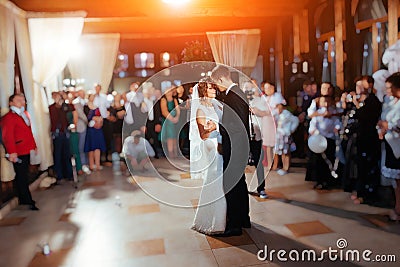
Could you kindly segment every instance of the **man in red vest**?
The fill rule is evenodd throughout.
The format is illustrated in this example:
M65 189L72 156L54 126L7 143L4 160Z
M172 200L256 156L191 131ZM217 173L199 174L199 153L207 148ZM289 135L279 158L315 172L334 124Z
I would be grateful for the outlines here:
M10 96L9 101L10 111L3 117L1 122L3 143L9 160L13 163L14 170L16 175L14 181L19 200L19 205L29 205L31 210L40 210L35 206L35 202L32 198L29 188L28 173L29 173L30 155L30 150L36 150L36 144L32 133L31 126L30 117L27 111L25 111L25 98L23 94L15 94Z

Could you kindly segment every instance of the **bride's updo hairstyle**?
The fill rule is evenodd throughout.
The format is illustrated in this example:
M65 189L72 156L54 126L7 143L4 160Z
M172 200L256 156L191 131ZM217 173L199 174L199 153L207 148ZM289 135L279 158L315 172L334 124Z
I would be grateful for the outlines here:
M213 82L213 81L210 77L206 77L201 79L198 84L198 91L199 97L207 97L207 84L212 84L212 87L216 89L217 91L217 87Z

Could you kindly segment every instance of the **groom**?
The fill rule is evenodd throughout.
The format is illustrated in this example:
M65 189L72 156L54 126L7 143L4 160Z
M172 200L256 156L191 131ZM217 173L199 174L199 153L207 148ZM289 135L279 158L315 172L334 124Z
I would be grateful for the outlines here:
M217 99L224 103L221 126L223 166L224 170L223 179L224 190L227 203L227 222L225 231L221 236L237 236L242 234L242 228L251 228L249 213L249 200L247 186L244 172L248 161L249 149L249 107L246 96L240 89L237 84L233 82L228 68L222 65L218 65L212 70L211 77L216 85L217 83L220 93Z

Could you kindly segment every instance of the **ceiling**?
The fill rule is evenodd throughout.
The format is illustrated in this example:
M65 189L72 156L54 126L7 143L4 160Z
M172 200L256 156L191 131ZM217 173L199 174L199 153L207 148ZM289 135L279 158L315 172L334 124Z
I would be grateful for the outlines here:
M187 4L180 6L169 5L159 0L10 0L24 10L39 12L57 12L82 10L87 12L83 33L113 33L117 32L121 34L121 39L131 39L176 36L190 36L203 34L207 31L216 31L249 28L258 28L265 29L273 27L278 19L291 16L305 7L313 1L305 0L241 0L192 0Z

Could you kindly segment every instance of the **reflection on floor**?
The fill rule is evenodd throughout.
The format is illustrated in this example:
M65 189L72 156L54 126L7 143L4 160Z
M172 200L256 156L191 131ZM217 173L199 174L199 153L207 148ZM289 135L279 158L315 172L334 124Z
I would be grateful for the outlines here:
M153 161L158 172L142 173L131 177L114 175L111 166L81 178L76 190L73 184L67 183L33 193L40 211L31 211L21 206L14 209L0 222L0 266L36 266L40 267L55 266L249 266L344 266L356 265L377 266L383 263L361 261L357 262L330 261L327 254L323 261L313 262L307 261L295 262L289 258L289 252L296 249L301 254L306 249L319 253L324 249L347 249L363 251L369 249L374 254L393 254L400 262L400 252L398 248L400 241L400 224L389 222L386 216L389 210L365 205L354 205L350 200L349 194L338 190L319 192L312 189L312 184L304 181L304 169L294 167L287 176L280 176L272 171L267 178L267 193L271 198L264 200L253 194L250 198L252 229L245 229L243 236L226 238L205 236L190 229L201 188L201 180L191 180L188 173L188 162L178 160L171 165L164 159ZM266 247L269 255L272 250L285 250L288 261L280 261L276 253L265 260L256 255L265 255ZM254 167L248 167L246 172L250 192L255 189ZM51 252L48 256L43 255L42 250L45 243L49 244ZM398 266L398 263L385 263L384 266Z

